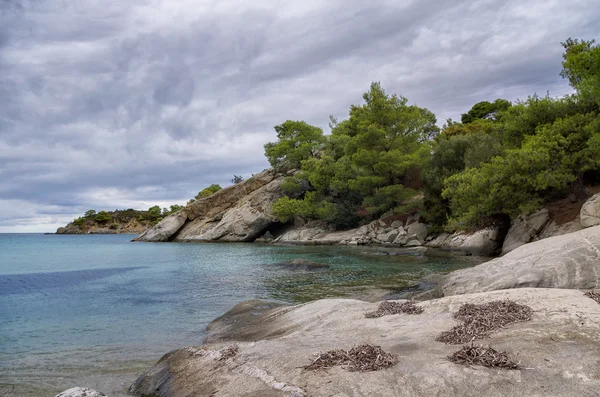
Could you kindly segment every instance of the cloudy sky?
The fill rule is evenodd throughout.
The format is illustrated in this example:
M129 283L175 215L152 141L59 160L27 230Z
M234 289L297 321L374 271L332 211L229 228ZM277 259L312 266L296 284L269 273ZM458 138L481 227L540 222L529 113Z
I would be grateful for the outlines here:
M304 120L327 129L328 115L345 118L351 103L358 103L372 81L380 81L387 91L397 93L436 113L440 126L447 117L457 118L478 101L501 97L513 100L535 94L561 96L572 92L559 75L562 49L559 43L567 38L600 39L600 8L595 0L468 1L338 0L0 0L0 232L50 232L90 209L140 208L184 202L212 182L225 186L235 173L247 177L267 167L262 146L276 137L272 127L288 119Z

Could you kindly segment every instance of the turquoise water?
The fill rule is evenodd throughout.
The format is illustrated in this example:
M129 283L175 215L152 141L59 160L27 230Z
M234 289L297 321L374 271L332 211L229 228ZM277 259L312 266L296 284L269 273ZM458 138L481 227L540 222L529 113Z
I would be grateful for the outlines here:
M112 396L124 396L127 388L137 375L167 351L188 345L201 345L208 322L243 300L257 298L292 303L326 297L343 296L363 298L373 297L373 288L381 288L395 296L424 274L474 265L479 259L438 254L416 257L381 255L381 250L340 247L294 247L251 244L220 244L130 243L132 235L74 235L0 234L0 396L52 396L59 391L75 386L89 386ZM330 269L318 270L297 269L277 264L298 258L302 258L330 264Z

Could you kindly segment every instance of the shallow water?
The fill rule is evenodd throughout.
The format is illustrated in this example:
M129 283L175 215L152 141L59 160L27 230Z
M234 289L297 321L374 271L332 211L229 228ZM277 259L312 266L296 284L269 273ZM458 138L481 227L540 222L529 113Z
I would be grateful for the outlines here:
M0 396L49 396L73 386L89 386L112 396L125 396L127 387L137 375L169 350L188 345L201 345L207 323L241 301L256 298L289 303L303 302L320 298L342 296L364 298L381 297L380 289L395 294L414 284L418 278L432 272L444 272L478 263L482 259L435 253L422 257L377 255L382 250L359 247L304 247L249 244L226 244L130 243L131 235L74 235L0 234ZM278 264L299 258L330 264L328 269L311 270Z

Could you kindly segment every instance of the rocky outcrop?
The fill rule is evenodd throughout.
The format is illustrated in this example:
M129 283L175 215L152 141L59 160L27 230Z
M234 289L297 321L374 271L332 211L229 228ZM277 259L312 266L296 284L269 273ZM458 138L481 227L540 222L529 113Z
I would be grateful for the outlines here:
M106 397L106 395L89 388L75 387L64 391L56 395L55 397Z
M445 296L505 289L529 287L589 289L600 287L600 225L573 233L541 240L521 246L501 257L471 268L459 270L450 274L438 287L438 293Z
M92 222L87 222L82 225L78 225L72 222L65 226L57 229L56 234L138 234L143 233L151 227L149 223L134 219L124 222L114 221L109 224L99 224Z
M284 176L277 174L273 169L268 169L244 181L221 190L209 196L189 204L177 213L165 218L154 227L134 240L137 241L251 241L260 236L270 224L276 222L271 213L271 206L274 201L284 195L280 187Z
M571 233L582 229L579 217L573 220L562 224L557 224L550 216L548 209L541 209L529 215L523 215L512 221L511 225L503 244L501 254L503 255L521 246L530 242Z
M183 348L167 354L132 385L130 391L139 396L160 397L217 396L382 396L545 396L594 396L600 388L600 311L596 302L575 290L543 289L517 289L456 296L418 303L425 311L417 315L399 314L374 319L365 317L365 313L376 309L377 305L356 300L328 299L292 307L268 308L260 315L249 316L257 304L247 305L212 323L209 332L210 345ZM437 335L457 324L452 315L463 303L476 304L509 298L534 310L532 321L514 324L492 334L490 338L474 342L492 346L499 351L506 351L520 362L522 370L507 370L457 365L446 358L461 347L434 341ZM321 372L302 369L314 360L316 354L332 349L349 349L366 341L398 356L399 362L390 368L373 372L351 372L339 366Z
M585 202L581 209L580 216L581 227L585 228L600 225L600 193L593 196Z
M439 248L456 251L463 251L471 254L485 256L490 256L496 253L501 245L501 238L499 230L494 228L487 228L470 233L464 232L458 232L451 234L443 233L430 239L425 245L432 248Z
M550 220L548 209L543 209L526 216L520 216L512 222L502 248L502 256L522 245L526 244L539 238L538 235Z

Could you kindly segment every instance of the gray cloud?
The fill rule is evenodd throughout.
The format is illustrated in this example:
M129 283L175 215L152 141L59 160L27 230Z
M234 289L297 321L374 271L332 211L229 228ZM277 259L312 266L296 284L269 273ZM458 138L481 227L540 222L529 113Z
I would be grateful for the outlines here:
M599 11L592 0L559 1L423 1L403 2L380 0L369 3L358 1L260 1L132 0L125 2L113 0L0 0L0 203L4 209L0 219L0 231L49 231L88 209L143 208L156 204L183 203L209 183L227 184L233 174L249 175L267 167L261 147L275 137L272 126L288 119L301 119L326 128L329 113L343 119L372 81L380 81L387 90L406 96L409 101L431 109L442 123L448 117L457 118L477 101L501 97L514 100L536 93L560 96L571 90L559 76L562 49L559 43L569 37L600 38Z

